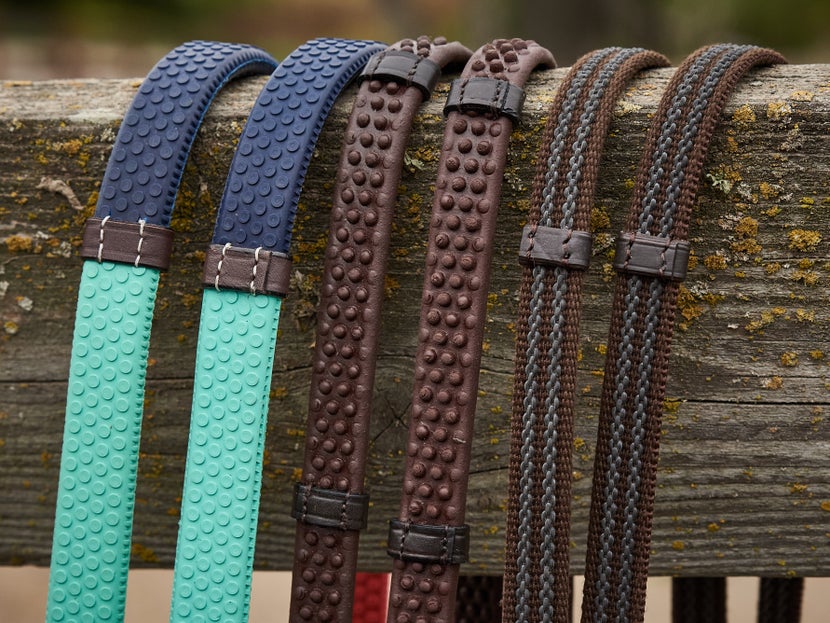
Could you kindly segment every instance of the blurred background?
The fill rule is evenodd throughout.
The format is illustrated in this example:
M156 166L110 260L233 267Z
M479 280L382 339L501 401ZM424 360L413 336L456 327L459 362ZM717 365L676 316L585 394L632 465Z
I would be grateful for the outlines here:
M830 61L830 3L825 0L631 0L422 0L415 2L399 0L217 0L0 0L0 78L23 79L142 76L170 47L195 38L256 43L281 59L306 39L321 36L372 38L389 42L408 36L445 34L474 48L495 37L529 36L552 50L561 66L569 65L584 52L608 45L637 45L662 51L676 63L698 46L719 41L773 46L795 63Z

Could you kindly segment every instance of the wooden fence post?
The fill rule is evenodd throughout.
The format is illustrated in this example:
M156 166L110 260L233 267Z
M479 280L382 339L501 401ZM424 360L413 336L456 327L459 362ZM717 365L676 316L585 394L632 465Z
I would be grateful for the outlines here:
M781 66L751 73L729 103L710 153L692 229L693 267L682 291L664 424L651 564L653 574L708 575L830 575L830 229L830 66ZM140 81L87 80L0 84L0 564L48 565L73 318L81 263L77 253L83 220L93 212L97 189L118 125ZM134 536L134 565L172 566L188 422L202 262L234 144L262 81L251 79L230 87L215 103L196 142L173 217L176 239L172 269L162 277L151 347ZM425 243L442 126L441 107L449 83L445 80L416 122L401 185L387 287L367 485L372 497L370 527L361 541L362 570L388 570L385 548L386 522L397 510L409 399ZM499 573L502 560L518 244L543 120L565 69L537 73L529 85L524 119L514 134L504 188L487 323L468 512L473 533L470 572ZM316 296L335 168L353 89L346 92L327 123L309 172L294 233L295 276L282 321L272 389L256 568L290 569L294 522L287 513L291 487L300 474ZM626 212L645 130L673 70L650 71L635 81L619 105L606 150L592 223L596 236L594 260L586 283L575 453L574 570L582 566L594 439L609 312L612 242Z

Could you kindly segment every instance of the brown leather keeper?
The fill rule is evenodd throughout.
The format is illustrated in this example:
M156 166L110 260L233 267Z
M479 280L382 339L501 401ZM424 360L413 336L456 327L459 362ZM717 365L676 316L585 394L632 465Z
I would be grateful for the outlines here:
M554 227L526 225L523 229L519 254L520 263L530 265L561 266L572 269L586 269L590 263L592 244L592 237L589 232L577 230L563 229Z
M108 218L104 219L93 217L86 220L80 252L81 258L99 261L110 261L165 270L169 268L172 249L173 231L165 227L137 222L117 221Z
M615 258L613 265L616 270L623 273L659 278L672 281L681 281L685 279L687 272L690 250L689 242L685 240L680 240L646 234L630 232L621 232L617 242Z
M294 496L291 516L296 519L305 523L319 526L339 528L343 530L361 530L366 528L368 512L369 496L365 494L352 493L307 486L297 482L294 487Z
M392 81L408 85L414 85L421 91L425 100L429 99L441 75L441 68L439 64L423 56L405 50L388 50L377 54L370 59L360 76L360 80L372 79L384 81Z
M507 81L488 77L458 78L452 82L445 106L443 111L445 115L454 110L465 112L469 111L490 113L496 116L505 116L515 123L518 123L521 111L525 98L525 93L522 88Z
M214 287L218 289L229 289L249 292L253 294L265 294L285 296L289 289L292 262L285 255L274 252L225 245L210 245L207 250L202 283L207 287Z
M387 550L388 555L402 560L430 564L456 565L467 562L469 549L469 526L465 524L460 526L441 526L409 523L394 519L390 520Z

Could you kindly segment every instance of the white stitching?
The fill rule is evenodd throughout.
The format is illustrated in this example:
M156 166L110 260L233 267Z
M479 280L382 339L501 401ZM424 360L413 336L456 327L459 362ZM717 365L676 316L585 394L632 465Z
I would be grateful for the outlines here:
M232 246L231 243L226 243L222 249L222 257L217 264L217 270L214 282L215 289L220 292L219 284L219 280L222 264L226 255L228 249Z
M255 283L257 271L257 265L259 261L259 254L263 247L259 247L255 249L254 258L254 263L252 269L252 276L250 284L250 291L252 295L256 295Z
M146 219L139 219L139 239L137 247L137 255L134 264L135 267L139 267L141 251L145 236L144 230L146 223Z
M104 239L104 231L105 225L110 218L109 214L103 218L100 224L99 237L99 244L97 258L97 262L102 263L103 259L102 255L103 253Z

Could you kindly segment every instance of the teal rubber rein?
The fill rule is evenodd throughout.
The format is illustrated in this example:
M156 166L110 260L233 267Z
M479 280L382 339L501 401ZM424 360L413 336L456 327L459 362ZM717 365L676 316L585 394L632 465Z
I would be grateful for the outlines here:
M47 622L90 622L123 621L131 546L132 520L150 330L160 270L167 267L172 240L169 223L184 165L196 132L213 97L230 80L248 75L271 73L277 62L263 51L249 46L208 42L190 42L173 50L157 64L140 87L120 127L103 180L94 219L88 220L81 255L85 258L79 292L72 349L46 617Z

